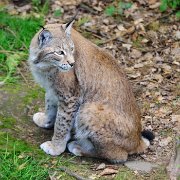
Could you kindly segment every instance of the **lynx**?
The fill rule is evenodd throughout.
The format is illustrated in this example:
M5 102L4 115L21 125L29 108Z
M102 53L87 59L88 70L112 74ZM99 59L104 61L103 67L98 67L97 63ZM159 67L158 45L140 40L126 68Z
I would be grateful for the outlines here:
M39 146L48 154L54 156L59 155L64 152L67 147L70 152L77 156L85 156L105 159L115 163L120 163L126 161L129 154L144 152L149 145L152 138L153 140L153 134L148 131L142 131L140 116L140 112L137 105L132 91L125 74L121 68L120 64L116 61L114 57L105 50L92 43L71 27L74 20L66 24L48 24L35 35L31 42L30 49L29 63L36 82L40 84L46 90L45 99L45 112L39 112L33 115L33 122L40 127L45 128L50 128L54 126L54 133L51 141L45 142Z

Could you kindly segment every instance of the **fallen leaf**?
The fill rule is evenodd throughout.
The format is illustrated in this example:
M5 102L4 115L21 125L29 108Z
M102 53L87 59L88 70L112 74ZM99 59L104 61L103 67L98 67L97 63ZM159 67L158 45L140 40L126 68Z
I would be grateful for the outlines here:
M133 74L128 74L128 76L134 79L141 76L141 73L139 72L137 72Z
M151 5L156 3L158 1L156 0L150 0L147 2Z
M162 3L158 2L154 4L149 6L150 9L154 9L158 8L161 4Z
M133 26L131 26L131 27L127 29L127 33L130 34L131 34L135 31L135 27Z
M143 38L141 42L143 43L145 43L149 42L149 40L145 38L144 39Z
M143 18L140 18L134 21L134 25L137 25L141 23L142 21L143 23Z
M125 31L126 30L123 25L122 26L121 24L117 26L118 30L123 31Z
M169 74L173 71L172 70L171 66L170 66L166 64L162 64L162 67L164 74Z
M135 64L134 67L135 68L141 68L145 65L141 63L137 63L139 64Z
M179 66L180 66L180 62L176 61L174 61L171 63Z
M101 163L96 169L96 170L100 170L105 169L106 165L103 163Z
M180 40L180 31L176 31L175 34L176 39Z
M103 170L100 174L100 176L109 175L113 174L117 174L118 172L118 170L107 168Z
M132 53L131 51L130 56L133 58L137 58L141 57L142 53L138 50L134 49L132 49Z
M132 46L131 44L122 44L123 47L127 48L128 52Z
M20 171L25 168L26 164L28 163L26 162L22 164L17 167L18 170Z
M161 83L163 80L163 76L160 74L154 74L153 77L153 79L157 80L158 83Z
M170 137L168 137L163 139L159 142L159 144L162 148L163 147L168 145L172 140L172 138Z

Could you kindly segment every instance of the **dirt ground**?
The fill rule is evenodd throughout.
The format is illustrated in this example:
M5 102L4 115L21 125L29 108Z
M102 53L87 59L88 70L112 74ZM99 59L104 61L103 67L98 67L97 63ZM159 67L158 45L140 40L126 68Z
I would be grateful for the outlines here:
M75 25L75 28L94 43L112 53L117 59L124 69L131 83L142 114L142 122L144 129L149 129L153 131L156 137L145 154L137 156L133 156L129 159L141 160L155 163L161 167L166 167L175 151L175 144L177 139L180 138L180 24L174 13L170 10L163 14L159 10L159 1L153 0L148 1L144 0L133 1L131 8L124 10L122 15L107 16L103 11L108 5L112 4L116 7L116 2L109 1L71 0L67 1L63 0L56 0L51 3L49 14L46 17L46 23L67 22L76 12L78 6L80 8ZM24 92L16 91L10 96L10 90L6 87L2 89L0 95L1 101L0 105L7 104L1 112L12 114L12 112L19 112L12 115L17 119L32 118L33 113L43 108L43 92L34 98L25 105L21 106L22 100L29 94L31 90L38 90L39 87L35 85L30 75L27 64L21 66L22 72L27 80L22 84ZM53 132L37 128L31 121L25 123L20 121L18 125L22 131L17 135L37 146L45 140L50 138ZM24 15L29 13L31 6L27 3L23 4L17 4L12 10ZM60 8L62 15L57 18L52 14ZM147 176L140 175L138 179L154 179ZM111 176L108 178L112 179L116 176ZM164 177L159 177L159 179L164 179ZM14 98L18 95L20 98ZM14 106L17 102L18 106ZM12 8L8 10L11 12Z

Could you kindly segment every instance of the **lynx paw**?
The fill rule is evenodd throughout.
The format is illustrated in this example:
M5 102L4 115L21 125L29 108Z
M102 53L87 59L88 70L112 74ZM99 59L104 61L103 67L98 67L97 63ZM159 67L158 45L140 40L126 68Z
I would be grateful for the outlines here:
M50 122L47 121L47 117L46 117L45 113L41 112L39 112L33 115L33 122L38 126L44 128L50 128L51 126Z
M60 145L56 146L58 145L54 145L53 146L52 141L49 141L45 142L42 144L40 146L41 149L45 151L44 152L47 154L51 154L49 155L55 156L59 155L65 151L66 145L64 146L65 145Z
M82 156L82 153L80 147L78 147L78 145L74 142L70 142L72 143L69 143L67 147L68 147L69 152L70 152L75 155L78 156Z

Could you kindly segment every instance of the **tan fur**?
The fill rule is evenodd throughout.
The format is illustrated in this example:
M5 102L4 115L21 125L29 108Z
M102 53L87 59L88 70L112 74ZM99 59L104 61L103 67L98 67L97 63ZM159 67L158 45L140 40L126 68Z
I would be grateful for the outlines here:
M141 130L140 112L138 108L132 91L125 74L117 62L114 57L101 48L98 47L82 36L72 28L71 36L75 49L75 51L73 55L75 62L74 68L67 72L57 72L51 81L54 82L52 87L55 89L58 95L58 91L68 97L69 92L73 90L73 100L77 101L80 105L78 111L75 115L74 126L70 129L75 128L76 134L75 136L77 140L85 138L90 139L95 149L95 154L91 156L104 158L114 162L126 161L128 154L143 152L147 147L142 139L141 134L142 128ZM58 37L60 42L64 35L62 25L58 24L49 24L44 27L53 34L53 37ZM33 39L31 45L31 51L35 52L38 48L37 41L38 33ZM90 154L83 153L90 157Z

